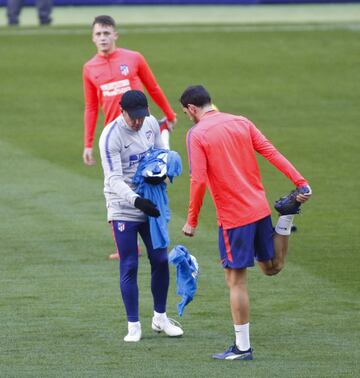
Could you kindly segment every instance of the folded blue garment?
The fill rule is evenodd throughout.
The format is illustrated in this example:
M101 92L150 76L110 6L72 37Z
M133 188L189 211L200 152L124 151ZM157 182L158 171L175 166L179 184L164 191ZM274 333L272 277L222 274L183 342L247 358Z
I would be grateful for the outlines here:
M192 301L197 290L197 283L199 272L199 267L197 261L195 257L191 255L185 247L181 245L176 245L171 251L168 256L170 263L176 266L176 276L177 294L182 297L182 301L177 304L178 312L179 316L182 316L186 305Z
M167 190L167 186L164 181L156 185L145 182L144 178L151 176L162 176L166 174L172 184L173 178L180 175L182 171L181 157L177 152L155 148L150 148L140 162L132 182L137 186L136 192L140 195L156 204L160 212L159 218L149 217L149 221L152 244L154 249L165 248L170 244L170 240L168 232L168 223L170 219L170 210L168 202Z

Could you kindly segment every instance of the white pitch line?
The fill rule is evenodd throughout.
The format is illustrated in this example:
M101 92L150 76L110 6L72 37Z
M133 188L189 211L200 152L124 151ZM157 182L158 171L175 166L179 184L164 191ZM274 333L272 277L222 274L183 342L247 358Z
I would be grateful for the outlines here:
M196 26L153 26L139 27L119 30L119 34L141 34L145 33L150 34L164 33L168 34L177 33L210 33L219 32L223 33L242 32L246 33L253 32L293 32L316 31L346 30L360 32L360 23L335 23L333 24L316 24L268 25L236 25ZM74 28L68 28L64 29L58 28L21 28L17 29L0 29L0 36L15 36L19 35L23 36L42 35L85 35L90 34L89 28L82 28L78 29Z

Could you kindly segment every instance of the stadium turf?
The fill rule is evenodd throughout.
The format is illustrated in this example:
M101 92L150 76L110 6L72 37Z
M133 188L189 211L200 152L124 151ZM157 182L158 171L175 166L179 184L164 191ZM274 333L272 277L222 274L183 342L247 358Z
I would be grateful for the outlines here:
M109 227L106 223L100 163L91 169L82 165L82 97L81 66L94 52L87 29L82 25L40 28L0 29L0 69L1 81L0 104L0 239L0 377L215 377L357 377L359 354L359 242L358 161L360 77L359 70L359 22L279 24L180 25L165 29L163 25L122 27L121 46L142 51L178 113L179 123L172 136L172 147L182 155L185 171L169 188L172 217L170 225L172 244L185 244L198 259L201 269L198 293L181 318L176 315L175 275L173 267L167 314L181 321L186 335L174 341L151 331L152 302L149 287L149 266L146 256L141 257L139 274L141 318L144 336L142 342L129 345L122 341L127 326L119 294L117 264L106 259L114 248ZM261 275L256 267L249 271L249 286L251 298L251 335L255 361L249 362L212 361L211 354L222 351L233 342L233 331L228 306L228 296L217 255L216 226L213 206L207 197L201 216L201 224L194 239L185 239L180 231L185 220L188 195L187 162L184 141L189 122L181 112L177 99L187 84L203 83L213 95L214 102L221 110L246 115L258 126L310 181L314 195L296 221L299 230L292 238L287 267L279 276L270 278ZM260 158L264 182L271 202L292 188L290 182ZM153 104L153 114L161 116Z

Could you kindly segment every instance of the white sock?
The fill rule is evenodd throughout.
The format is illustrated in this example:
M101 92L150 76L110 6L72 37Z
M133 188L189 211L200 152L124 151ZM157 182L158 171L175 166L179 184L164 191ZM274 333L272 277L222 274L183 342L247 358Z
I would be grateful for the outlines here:
M159 312L154 311L154 315L155 319L159 320L166 319L167 317L166 312L162 313L157 313Z
M166 129L164 129L161 133L161 138L163 142L164 146L165 149L170 150L170 143L169 145L170 139L170 135L168 130Z
M236 340L236 345L240 351L247 351L250 347L249 327L249 323L245 323L247 324L238 325L234 325Z
M275 230L276 233L282 235L286 236L291 234L291 229L294 217L294 215L292 214L290 215L286 215L280 216L276 225Z

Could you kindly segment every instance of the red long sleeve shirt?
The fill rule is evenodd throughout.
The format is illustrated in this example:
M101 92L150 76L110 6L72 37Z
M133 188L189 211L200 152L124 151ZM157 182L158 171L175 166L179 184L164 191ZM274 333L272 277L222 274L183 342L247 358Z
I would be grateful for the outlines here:
M122 48L118 48L106 57L99 54L96 55L83 66L83 76L85 103L84 122L84 143L85 147L92 147L96 128L96 124L98 116L98 107L99 103L105 115L105 125L111 122L122 112L119 103L123 94L129 90L143 90L143 85L151 97L163 112L169 121L173 121L176 116L145 59L140 53Z
M205 114L201 119L187 134L187 146L190 169L190 196L187 223L193 227L197 227L198 219L207 185L216 208L218 223L225 229L230 229L252 223L271 214L270 208L264 190L256 157L256 151L260 154L291 180L296 186L308 184L307 182L295 168L266 138L247 118L214 111Z

